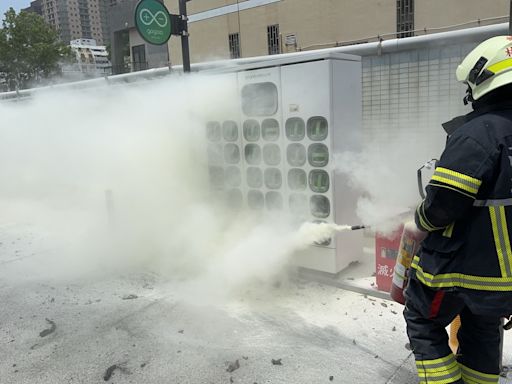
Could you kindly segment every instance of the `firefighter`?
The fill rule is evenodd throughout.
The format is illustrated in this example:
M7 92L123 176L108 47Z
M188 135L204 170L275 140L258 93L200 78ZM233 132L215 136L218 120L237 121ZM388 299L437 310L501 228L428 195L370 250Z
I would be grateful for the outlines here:
M428 233L411 265L409 284L405 292L406 304L404 312L410 344L414 353L420 383L437 384L459 383L474 384L498 383L500 370L500 334L501 318L512 314L512 67L512 36L497 36L483 42L470 52L458 67L456 73L457 79L468 86L464 104L471 103L474 111L442 125L448 133L447 144L428 186L426 197L416 210L415 219L418 229ZM445 328L458 314L461 318L461 327L458 332L459 348L455 356L450 349Z

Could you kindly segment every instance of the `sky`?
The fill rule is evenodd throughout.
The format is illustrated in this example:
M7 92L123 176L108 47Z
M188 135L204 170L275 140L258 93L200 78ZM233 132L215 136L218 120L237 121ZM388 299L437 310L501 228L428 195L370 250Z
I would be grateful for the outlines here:
M0 0L0 12L1 18L3 21L3 16L6 11L11 7L12 7L17 11L30 5L30 0Z

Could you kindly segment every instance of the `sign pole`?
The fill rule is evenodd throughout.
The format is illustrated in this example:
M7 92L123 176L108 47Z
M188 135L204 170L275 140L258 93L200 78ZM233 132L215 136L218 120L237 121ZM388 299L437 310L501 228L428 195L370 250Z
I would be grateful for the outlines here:
M182 22L181 41L182 48L183 66L183 71L186 73L191 72L190 65L189 38L188 28L188 24L187 9L186 2L189 0L179 0L179 11Z

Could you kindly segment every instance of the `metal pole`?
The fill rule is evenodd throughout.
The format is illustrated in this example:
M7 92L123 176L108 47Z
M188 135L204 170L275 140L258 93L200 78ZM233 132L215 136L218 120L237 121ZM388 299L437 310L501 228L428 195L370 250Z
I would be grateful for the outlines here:
M509 35L512 35L512 0L510 0L509 15Z
M186 2L189 0L179 0L179 10L182 21L183 28L181 38L182 48L183 64L183 68L184 72L190 72L190 58L188 34L188 22Z

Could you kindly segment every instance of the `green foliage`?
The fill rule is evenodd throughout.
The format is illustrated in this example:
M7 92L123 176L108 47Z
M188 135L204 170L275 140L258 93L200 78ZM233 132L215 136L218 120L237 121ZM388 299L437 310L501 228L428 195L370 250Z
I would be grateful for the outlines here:
M57 31L46 23L42 17L34 13L21 11L18 15L11 7L5 14L0 31L0 78L6 81L9 88L13 90L32 86L59 72L59 62L70 60L71 52L69 47L60 42Z

